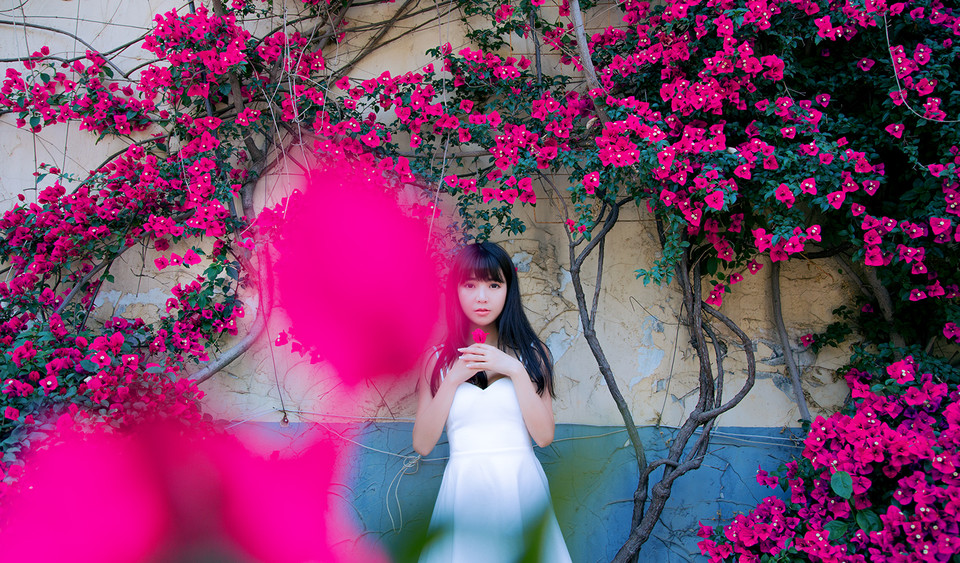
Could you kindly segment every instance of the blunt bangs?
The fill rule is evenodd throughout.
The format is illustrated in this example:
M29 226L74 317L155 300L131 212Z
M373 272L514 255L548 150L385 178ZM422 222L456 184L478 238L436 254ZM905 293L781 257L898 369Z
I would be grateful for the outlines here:
M486 251L479 245L469 245L466 252L462 253L457 265L456 280L458 286L464 282L473 279L481 281L496 281L502 283L506 283L504 271L497 257L491 252Z

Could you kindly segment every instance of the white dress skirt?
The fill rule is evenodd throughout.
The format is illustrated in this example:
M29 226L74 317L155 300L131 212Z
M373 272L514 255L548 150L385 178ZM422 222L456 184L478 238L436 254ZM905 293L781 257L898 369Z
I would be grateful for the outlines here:
M505 377L493 381L485 390L467 382L457 386L446 424L450 453L429 527L428 543L420 558L420 563L514 563L531 554L536 554L536 561L555 563L572 561L551 505L547 479L532 447L532 442L523 420L513 382Z

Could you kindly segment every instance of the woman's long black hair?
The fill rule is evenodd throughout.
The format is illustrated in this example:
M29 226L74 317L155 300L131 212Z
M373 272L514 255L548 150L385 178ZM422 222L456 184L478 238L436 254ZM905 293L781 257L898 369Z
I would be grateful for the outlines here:
M458 290L463 283L472 279L480 281L497 281L506 285L507 293L503 311L495 321L498 331L498 347L505 351L513 351L521 358L527 372L541 395L545 390L554 396L552 361L545 346L531 327L522 306L515 268L507 252L494 243L482 242L464 246L455 258L447 280L446 305L447 336L431 375L431 393L435 395L440 383L440 372L453 364L459 356L459 349L473 343L469 330L469 324L460 304ZM485 372L480 372L468 381L484 388L488 385Z

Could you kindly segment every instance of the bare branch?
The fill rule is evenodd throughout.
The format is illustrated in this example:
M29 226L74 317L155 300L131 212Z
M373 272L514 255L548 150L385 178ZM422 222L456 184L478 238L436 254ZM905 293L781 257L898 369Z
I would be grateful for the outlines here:
M222 354L215 360L207 365L203 368L190 376L197 384L201 383L210 378L238 358L250 348L260 337L266 328L266 323L261 312L254 321L249 332L229 350Z
M794 396L802 419L808 421L812 420L803 391L800 373L793 355L793 351L785 325L782 310L780 280L781 269L780 262L774 261L771 265L771 296L774 320L780 338L783 356L790 375L794 391Z
M88 43L83 39L69 32L55 28L41 25L24 22L18 22L7 20L0 20L0 25L8 25L16 27L26 27L44 30L65 35L81 43L93 52L99 52L94 46ZM119 74L125 78L129 79L128 74L124 72L111 61L108 59L104 59L107 64L111 67Z

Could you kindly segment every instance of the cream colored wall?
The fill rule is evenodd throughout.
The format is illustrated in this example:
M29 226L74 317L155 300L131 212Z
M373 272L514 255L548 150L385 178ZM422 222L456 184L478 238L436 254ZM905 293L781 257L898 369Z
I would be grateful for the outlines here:
M598 331L621 388L639 424L678 425L696 401L697 362L685 329L676 323L681 299L675 287L644 286L634 275L635 269L649 265L659 251L655 234L645 212L630 208L607 242ZM410 418L414 411L413 391L409 375L348 390L335 383L320 365L313 365L270 341L286 326L283 318L273 314L264 337L246 355L203 384L206 410L215 417L236 420L279 420L281 403L292 421L360 417ZM582 334L568 270L567 242L561 222L546 193L540 191L538 207L524 209L529 229L520 237L500 239L514 256L531 320L555 355L558 378L555 409L559 423L617 424L621 421ZM740 406L720 417L720 426L795 426L798 416L770 312L768 267L758 275L746 277L725 300L722 310L750 335L757 347L758 376L755 388ZM4 160L0 182L0 205L7 209L21 192L35 199L32 174L39 162L50 162L81 175L124 146L114 143L93 144L94 137L73 127L51 127L36 135L15 128L13 115L0 118L0 157ZM22 6L29 22L68 29L104 51L144 32L154 15L179 6L168 1L34 0ZM783 305L791 338L823 329L832 320L830 311L851 296L851 287L830 263L793 261L784 268ZM160 314L178 273L170 269L156 273L151 248L128 252L114 268L116 282L105 287L98 298L105 315L141 316L149 322ZM460 23L449 17L363 60L350 76L365 78L389 69L395 74L420 67L429 62L423 51L447 40L459 48ZM835 409L847 395L847 387L833 376L833 370L844 362L847 353L826 349L818 357L807 351L798 353L810 406L815 414ZM68 37L7 26L0 28L0 47L7 57L28 54L45 44L63 56L74 56L86 49ZM280 199L290 188L289 170L282 165L258 185L257 204L262 207ZM729 338L726 392L731 397L744 377L743 355ZM351 59L362 39L334 47L326 54L330 68ZM378 20L396 8L394 3L348 12L350 21ZM144 53L135 47L115 61L123 70L133 68ZM258 296L251 291L246 295L248 324L259 312ZM532 54L530 43L512 40L512 55ZM178 275L186 281L194 274L185 270ZM6 17L22 20L22 13L11 13ZM583 279L591 279L589 261ZM221 343L228 349L236 339Z

